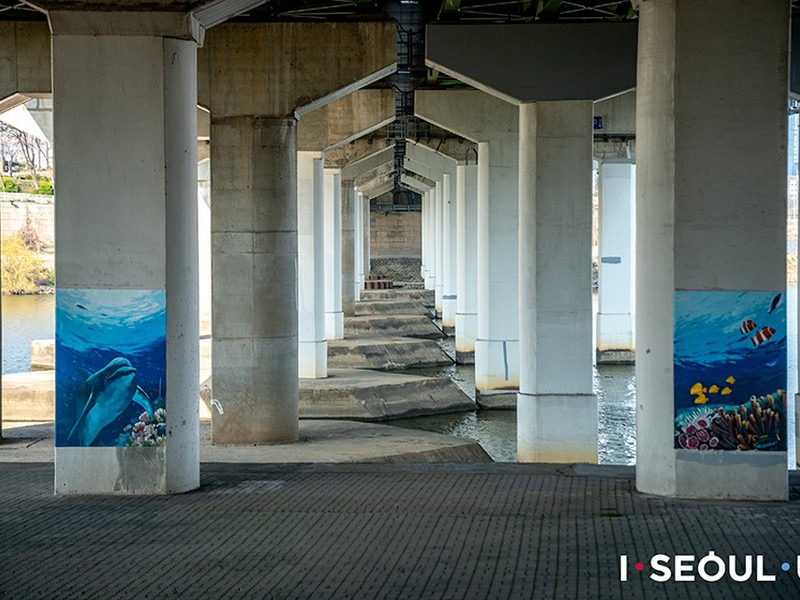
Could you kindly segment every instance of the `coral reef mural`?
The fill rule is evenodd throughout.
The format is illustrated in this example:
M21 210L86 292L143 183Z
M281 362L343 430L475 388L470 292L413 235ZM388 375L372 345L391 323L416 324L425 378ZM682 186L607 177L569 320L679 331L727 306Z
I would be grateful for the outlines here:
M691 450L786 451L786 370L787 366L786 315L783 292L675 291L674 358L675 448Z
M97 446L114 447L163 445L166 440L166 415L165 392L166 368L166 292L159 290L58 289L56 297L56 446Z

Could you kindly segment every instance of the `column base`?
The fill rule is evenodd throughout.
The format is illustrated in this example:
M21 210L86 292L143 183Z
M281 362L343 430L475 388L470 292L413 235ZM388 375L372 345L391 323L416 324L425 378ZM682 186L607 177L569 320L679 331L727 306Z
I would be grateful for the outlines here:
M455 295L444 295L442 301L442 325L444 333L448 335L454 335L456 328L455 312L456 310L456 299Z
M534 394L519 393L517 403L518 445L518 462L576 463L598 463L597 441L598 433L597 401L594 394Z
M480 389L482 393L496 391L515 391L519 389L519 340L495 340L475 339L475 377L476 389Z
M344 314L341 310L337 312L327 312L325 316L325 328L327 340L338 340L344 338Z
M126 495L156 495L170 493L178 493L196 489L199 485L184 489L167 489L166 458L167 445L155 447L55 447L55 495L103 494Z
M626 364L634 362L635 354L635 348L633 336L632 317L631 313L598 313L596 322L597 326L596 345L597 345L596 354L598 364Z
M630 349L596 349L596 364L608 364L612 365L619 364L635 364L635 351Z
M455 331L456 362L460 364L474 364L474 360L475 340L477 336L477 313L456 313L455 318ZM461 354L463 360L458 359Z
M676 449L674 453L674 469L669 469L669 463L657 473L655 468L648 472L648 465L637 462L636 477L636 487L639 492L688 499L705 499L783 501L789 499L787 452L731 451L713 450L703 451Z
M505 410L517 408L517 398L518 390L514 389L504 390L482 390L476 389L476 402L481 409Z
M474 351L462 351L456 350L456 357L455 359L457 364L463 364L465 365L474 364L475 361L474 356Z
M318 379L327 377L327 341L325 340L307 342L301 341L298 344L298 374L300 378L309 378Z

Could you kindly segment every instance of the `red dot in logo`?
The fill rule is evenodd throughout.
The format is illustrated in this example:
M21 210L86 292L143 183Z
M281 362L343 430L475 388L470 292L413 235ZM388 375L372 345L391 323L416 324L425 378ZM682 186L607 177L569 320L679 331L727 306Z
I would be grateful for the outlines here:
M642 562L637 562L635 565L635 569L638 571L640 571L644 570L645 566Z

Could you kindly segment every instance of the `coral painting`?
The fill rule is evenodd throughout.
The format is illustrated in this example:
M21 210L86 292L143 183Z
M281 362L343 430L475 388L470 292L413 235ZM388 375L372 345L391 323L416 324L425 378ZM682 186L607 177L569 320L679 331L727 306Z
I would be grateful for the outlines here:
M780 291L762 292L675 291L674 358L675 448L691 450L786 451L786 376L787 362L785 292Z
M58 289L56 296L56 446L91 446L95 447L154 446L165 444L166 438L165 378L166 372L166 311L164 290Z

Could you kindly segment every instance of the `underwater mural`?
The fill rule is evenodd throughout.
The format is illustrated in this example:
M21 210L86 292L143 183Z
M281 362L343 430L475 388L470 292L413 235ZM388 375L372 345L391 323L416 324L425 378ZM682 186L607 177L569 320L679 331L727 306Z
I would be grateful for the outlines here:
M787 352L785 294L781 292L675 291L674 354L675 449L697 450L786 451L786 402Z
M112 447L164 445L166 440L166 299L164 290L58 289L56 293L56 427L55 444L60 447L75 446Z

